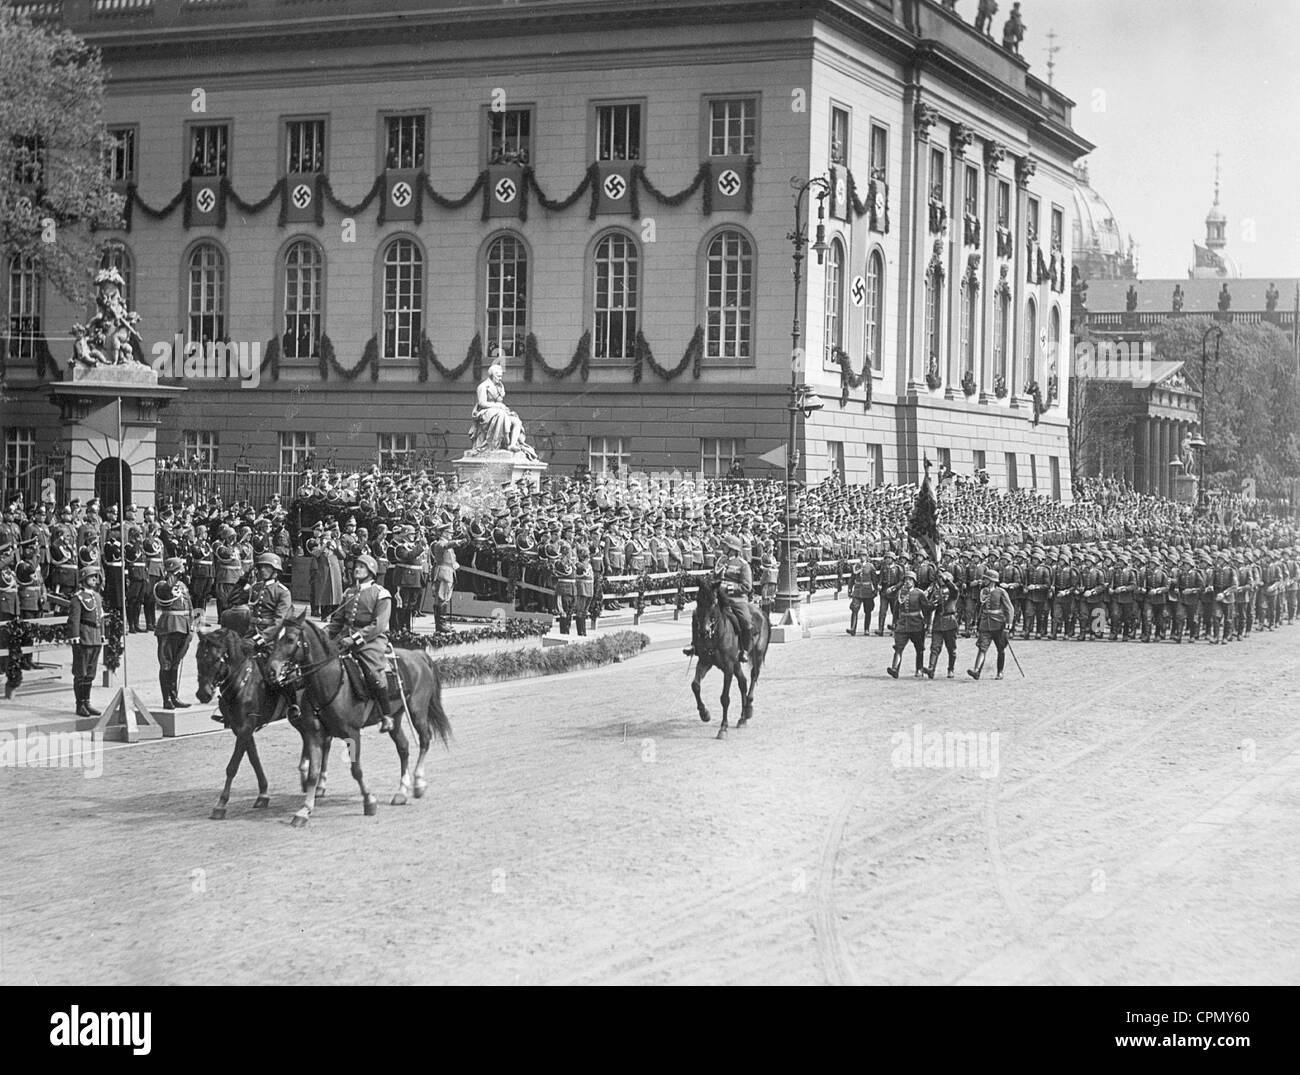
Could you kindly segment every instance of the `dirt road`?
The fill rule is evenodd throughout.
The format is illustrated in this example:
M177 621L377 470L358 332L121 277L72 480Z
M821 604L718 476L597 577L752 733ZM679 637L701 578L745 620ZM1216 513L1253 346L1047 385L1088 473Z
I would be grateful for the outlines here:
M682 656L658 652L600 672L448 692L454 746L431 755L429 797L404 808L386 805L398 782L392 746L369 732L361 759L383 806L367 819L339 749L329 791L306 830L295 831L297 737L285 726L259 736L272 785L272 808L253 812L254 778L241 772L228 821L208 821L232 743L228 735L105 748L103 777L87 780L79 769L0 769L0 983L524 982L531 983L1108 983L1300 982L1300 691L1295 654L1300 626L1231 646L1016 643L1028 679L966 679L973 643L962 642L957 680L887 679L888 640L827 633L771 651L752 726L716 742L718 678L705 681L716 722L696 719Z

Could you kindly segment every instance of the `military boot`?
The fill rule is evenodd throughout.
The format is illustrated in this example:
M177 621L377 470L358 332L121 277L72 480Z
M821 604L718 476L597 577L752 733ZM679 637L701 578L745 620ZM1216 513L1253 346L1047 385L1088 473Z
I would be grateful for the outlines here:
M169 674L169 682L171 690L171 704L174 709L185 708L190 707L191 703L181 701L178 696L178 683L179 669L173 667Z
M857 612L851 612L850 619L850 627L846 629L846 633L851 636L855 636L859 617Z
M897 680L899 676L899 667L901 663L901 651L895 651L891 665L887 670L887 674Z
M967 670L967 674L976 680L979 680L986 657L988 651L982 651L977 654L975 668Z

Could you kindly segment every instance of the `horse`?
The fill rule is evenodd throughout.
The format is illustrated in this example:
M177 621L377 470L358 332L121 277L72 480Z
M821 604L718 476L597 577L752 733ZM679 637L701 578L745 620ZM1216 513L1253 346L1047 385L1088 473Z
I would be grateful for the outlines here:
M749 651L750 675L747 681L743 665L740 661L739 631L731 613L721 602L721 581L712 578L702 584L697 594L695 611L692 618L692 642L699 662L691 684L701 721L708 723L710 715L701 698L700 683L709 669L716 666L722 671L724 679L721 697L723 716L717 739L727 737L731 681L734 676L738 681L743 702L742 715L736 726L745 727L752 715L753 695L771 637L771 628L766 614L743 602L742 609L750 616L752 644Z
M225 785L210 815L213 820L225 820L233 782L246 753L256 773L259 791L253 809L263 809L269 806L268 783L261 764L254 737L255 732L271 720L277 701L255 659L253 646L240 632L226 627L199 633L197 652L198 683L197 696L200 702L209 703L215 693L226 723L236 738L235 748L227 767ZM303 736L303 750L299 768L305 792L307 769L307 737L303 732L303 724L308 718L290 716L290 722ZM323 795L324 775L322 771L318 795Z
M306 826L314 806L316 779L330 737L349 740L352 774L361 791L365 816L377 814L378 799L367 789L361 767L361 729L380 720L380 711L371 698L358 694L342 666L339 652L322 628L307 619L306 611L285 620L271 636L268 673L281 682L294 678L302 680L304 708L314 711L316 720L304 726L309 765L305 803L291 822L296 827ZM425 760L435 732L446 746L451 729L441 701L441 681L428 652L396 650L397 666L410 715L420 746L413 779L401 710L395 715L392 736L400 761L401 781L390 805L405 805L412 790L415 798L423 798L428 786L424 774Z

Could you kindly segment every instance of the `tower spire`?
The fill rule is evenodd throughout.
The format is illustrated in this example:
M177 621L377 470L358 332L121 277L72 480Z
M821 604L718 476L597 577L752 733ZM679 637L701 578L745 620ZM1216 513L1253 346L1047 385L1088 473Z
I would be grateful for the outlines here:
M1220 166L1221 152L1216 149L1215 156L1215 170L1214 199L1213 204L1218 207L1220 198Z

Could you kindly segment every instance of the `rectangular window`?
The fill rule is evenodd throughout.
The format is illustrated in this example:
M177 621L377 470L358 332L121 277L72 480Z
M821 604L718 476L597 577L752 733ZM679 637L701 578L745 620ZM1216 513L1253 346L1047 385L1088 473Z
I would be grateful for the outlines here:
M832 165L848 166L849 156L849 114L847 110L832 105L831 111L830 130L830 161Z
M703 476L709 478L726 478L734 461L744 466L745 442L743 438L702 438L700 471Z
M985 450L973 450L973 455L974 473L977 475L986 469L987 466Z
M228 175L229 130L226 124L193 125L190 130L190 141L191 147L189 173L190 177L216 177Z
M108 133L111 143L107 159L107 172L111 182L128 184L136 181L136 127L108 127Z
M44 171L45 151L44 139L34 135L14 135L10 138L12 149L12 162L11 174L13 183L18 186L31 186L40 183Z
M845 472L845 456L844 443L840 441L826 441L826 447L827 475L843 483Z
M757 150L757 102L754 97L710 101L710 156L753 155Z
M425 116L420 114L386 116L385 120L386 134L385 165L386 169L419 169L425 167Z
M930 156L930 169L929 182L931 199L940 202L944 202L946 189L945 174L945 163L943 151L932 148Z
M416 434L384 434L377 434L377 462L382 469L410 469L416 450Z
M1063 211L1059 208L1054 206L1051 211L1051 243L1054 248L1062 248L1063 238Z
M1010 228L1010 223L1011 190L1010 183L1005 180L999 180L997 198L997 214L998 226L1002 228Z
M1007 489L1014 492L1018 490L1017 458L1015 453L1005 453L1005 463L1007 479Z
M36 269L34 259L29 256L15 256L10 259L7 286L8 331L7 354L12 359L35 359L37 342L42 336L42 280Z
M888 173L888 129L880 124L872 123L870 129L870 155L869 160L870 178L875 180L886 181Z
M509 164L526 165L531 162L531 120L532 110L528 108L509 108L501 111L488 111L487 138L487 162L492 165Z
M599 105L596 110L597 159L601 161L636 161L641 159L641 106L637 104Z
M25 482L34 463L36 436L34 428L12 427L5 430L5 473L10 492L22 487Z
M282 475L295 474L302 470L315 449L315 432L280 432L279 440L280 471Z
M1039 233L1039 200L1030 195L1027 199L1027 232L1030 242L1037 242Z
M629 442L627 438L620 437L592 436L589 442L589 466L594 475L609 473L617 476L626 474L630 459Z
M182 443L184 466L197 469L211 469L217 466L219 447L219 431L185 430Z
M286 127L286 173L323 173L325 169L325 122L321 119L287 121Z
M884 481L883 458L883 445L873 444L863 444L865 456L865 467L868 484L875 486L883 485Z
M978 170L974 166L966 165L965 170L964 210L967 215L978 217L979 213L978 194Z
M1051 493L1053 500L1061 501L1061 482L1059 457L1049 457L1049 462L1051 486Z

